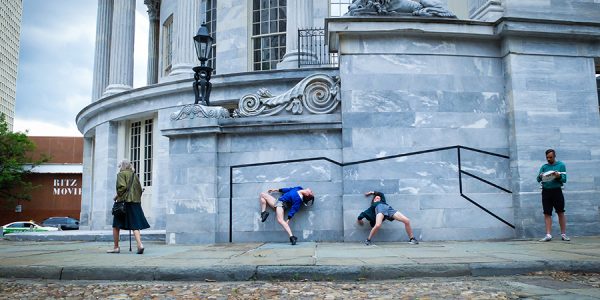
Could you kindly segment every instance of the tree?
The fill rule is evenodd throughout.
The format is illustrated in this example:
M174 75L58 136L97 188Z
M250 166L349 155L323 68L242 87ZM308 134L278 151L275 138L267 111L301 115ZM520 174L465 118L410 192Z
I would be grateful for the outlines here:
M8 130L8 124L6 123L4 114L0 114L0 200L6 206L12 206L18 200L31 200L30 191L35 188L31 182L27 180L27 175L31 173L31 168L49 160L44 154L40 159L33 160L33 152L35 149L35 144L28 138L26 133L14 132Z

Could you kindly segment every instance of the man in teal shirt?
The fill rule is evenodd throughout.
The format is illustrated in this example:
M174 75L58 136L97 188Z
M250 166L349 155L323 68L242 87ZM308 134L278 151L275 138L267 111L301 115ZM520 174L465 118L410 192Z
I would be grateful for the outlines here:
M562 185L567 182L566 168L564 163L555 159L555 150L549 149L545 151L547 163L543 165L538 172L537 181L541 183L542 187L542 203L545 222L546 236L539 241L546 242L552 239L551 233L552 225L552 209L554 208L558 216L561 233L561 237L563 241L570 241L569 237L566 234L566 218L564 214L565 210L565 203L562 191Z

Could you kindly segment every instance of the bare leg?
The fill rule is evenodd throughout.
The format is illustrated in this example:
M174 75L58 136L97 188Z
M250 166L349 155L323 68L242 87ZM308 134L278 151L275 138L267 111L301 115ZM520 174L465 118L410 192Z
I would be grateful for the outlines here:
M114 249L120 248L119 247L119 243L120 235L119 237L120 231L120 229L118 228L113 227L113 235Z
M565 217L564 212L560 212L562 213L558 213L558 217L561 233L562 234L566 234L566 215Z
M393 215L393 217L394 219L403 223L404 223L405 227L405 229L409 238L409 239L414 238L412 229L410 224L410 220L408 218L398 211Z
M284 216L284 209L281 207L276 207L275 209L278 223L281 225L291 238L291 236L293 236L292 232L287 221L284 221L283 214Z
M276 199L272 196L269 194L265 192L261 192L259 198L261 206L261 212L267 211L266 210L267 203L270 207L275 208Z
M545 225L546 233L547 235L551 235L552 223L552 219L550 215L548 215L544 214Z
M368 237L368 240L371 240L372 238L378 231L381 226L384 219L384 215L381 213L380 213L376 215L376 223L374 227L372 228Z
M140 249L144 248L142 243L141 241L141 237L140 230L133 230L133 231L137 246L138 249Z

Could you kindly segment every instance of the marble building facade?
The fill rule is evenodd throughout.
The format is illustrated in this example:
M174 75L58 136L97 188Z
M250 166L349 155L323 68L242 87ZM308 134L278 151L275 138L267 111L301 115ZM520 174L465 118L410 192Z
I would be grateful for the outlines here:
M166 229L168 244L195 243L286 241L286 235L273 218L262 224L259 219L258 193L271 188L300 185L314 189L316 197L315 205L300 211L291 226L300 241L361 241L370 229L356 225L356 215L370 204L362 193L373 189L385 192L391 205L410 217L417 236L424 240L454 240L528 238L543 234L540 191L534 176L544 160L544 149L554 148L567 166L569 179L565 189L569 233L573 235L600 234L600 118L595 74L600 54L600 4L589 0L541 2L508 0L466 1L455 18L426 17L409 14L344 16L334 14L351 1L273 0L232 1L146 0L149 15L148 86L132 89L133 42L135 1L99 0L92 102L78 113L77 124L84 137L84 162L81 218L82 228L109 229L112 223L110 210L116 175L116 163L123 158L132 158L144 186L143 207L153 229ZM216 38L210 63L215 69L210 107L193 107L192 67L198 65L192 38L203 20ZM314 54L298 42L298 29L324 28L324 48L337 54L334 65L298 66L298 59L312 59ZM400 223L385 224L377 240L398 241L407 239ZM450 0L446 4L450 9L462 7Z

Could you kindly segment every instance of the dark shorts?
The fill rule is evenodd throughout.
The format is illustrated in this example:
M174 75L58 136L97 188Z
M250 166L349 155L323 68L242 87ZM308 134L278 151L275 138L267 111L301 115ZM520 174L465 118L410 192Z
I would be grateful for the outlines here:
M565 203L563 194L561 188L554 189L542 189L542 194L543 214L552 216L552 208L558 213L565 212Z
M380 213L381 213L384 215L384 219L390 221L394 221L393 215L397 212L397 211L390 206L384 203L380 203L382 204L377 205L375 209L375 211L376 215Z

